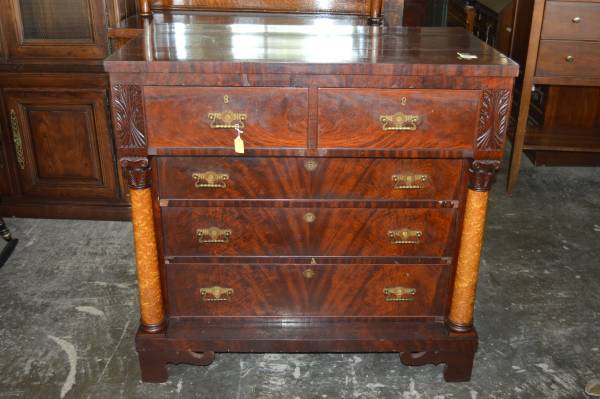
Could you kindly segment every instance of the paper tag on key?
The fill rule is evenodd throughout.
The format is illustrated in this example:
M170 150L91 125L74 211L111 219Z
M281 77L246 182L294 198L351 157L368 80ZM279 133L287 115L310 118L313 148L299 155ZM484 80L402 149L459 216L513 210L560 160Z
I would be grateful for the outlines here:
M243 138L242 140L241 136L243 132L240 128L236 126L235 129L237 132L237 136L234 140L234 151L237 153L242 154L245 152L244 143Z

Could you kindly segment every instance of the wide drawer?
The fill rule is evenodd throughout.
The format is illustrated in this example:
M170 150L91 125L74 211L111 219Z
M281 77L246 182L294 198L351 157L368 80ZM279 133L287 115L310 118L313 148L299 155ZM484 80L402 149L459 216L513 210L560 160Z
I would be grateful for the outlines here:
M547 1L545 6L544 19L542 31L542 39L584 40L600 40L600 29L597 27L600 22L600 3L574 2L552 1Z
M449 269L447 265L429 264L415 265L234 265L190 264L172 264L168 266L167 279L169 297L170 315L175 317L198 316L348 316L356 317L392 316L441 316L444 311L443 305L448 286Z
M563 76L596 77L600 77L600 46L598 43L577 41L541 40L536 71L536 76Z
M462 160L368 159L311 158L271 158L179 157L158 157L158 185L161 198L172 199L300 199L304 198L325 199L394 200L417 199L451 200L459 198L459 185L462 164Z
M474 90L362 89L320 89L318 110L319 136L318 142L320 148L349 148L384 149L391 148L414 149L456 149L467 150L471 149L477 125L478 111L481 93Z
M164 87L144 87L145 108L149 148L165 147L176 148L182 147L229 148L233 151L236 134L234 126L238 125L244 129L243 138L246 148L307 147L308 107L308 90L303 88L244 88Z
M453 208L426 209L422 208L301 208L227 207L164 207L162 211L166 256L433 256L450 256L452 252L452 229L455 213Z

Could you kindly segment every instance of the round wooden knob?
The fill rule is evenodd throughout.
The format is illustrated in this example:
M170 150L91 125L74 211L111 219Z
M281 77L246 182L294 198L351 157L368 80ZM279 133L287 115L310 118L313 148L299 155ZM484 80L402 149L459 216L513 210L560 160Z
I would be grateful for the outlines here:
M569 55L565 57L566 62L571 63L573 63L575 59L573 56Z
M581 18L579 17L574 17L572 20L573 23L579 23L581 20Z

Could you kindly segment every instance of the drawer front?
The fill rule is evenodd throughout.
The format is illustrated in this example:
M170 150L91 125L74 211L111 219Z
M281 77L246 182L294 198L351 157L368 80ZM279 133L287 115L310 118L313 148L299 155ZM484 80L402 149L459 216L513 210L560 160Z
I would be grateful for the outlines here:
M544 19L542 31L542 39L584 40L600 40L600 29L597 28L600 23L600 3L575 2L547 1L545 6Z
M576 41L541 40L539 54L536 70L536 76L568 76L593 77L600 77L600 45L596 43Z
M229 148L234 149L233 143L236 136L234 125L243 125L245 148L306 147L307 141L308 100L307 89L299 88L210 88L188 87L145 87L144 92L148 139L150 148L165 147L176 148L180 147Z
M451 232L456 209L444 208L437 209L351 208L275 208L245 207L241 208L225 207L221 208L209 207L186 208L182 207L167 207L162 209L166 256L433 256L450 256L452 243Z
M298 199L306 198L325 199L386 200L419 199L447 200L459 198L459 185L462 164L461 160L416 160L313 158L270 158L180 157L172 158L158 158L159 188L161 198L180 199Z
M392 148L415 149L471 149L477 124L478 108L480 100L480 92L473 90L409 90L387 89L320 89L318 118L319 128L319 148L366 148L377 149Z
M170 264L167 273L170 315L177 317L194 316L350 316L359 317L388 316L440 316L444 313L443 302L448 285L448 266L430 264L422 265L242 265L181 264Z

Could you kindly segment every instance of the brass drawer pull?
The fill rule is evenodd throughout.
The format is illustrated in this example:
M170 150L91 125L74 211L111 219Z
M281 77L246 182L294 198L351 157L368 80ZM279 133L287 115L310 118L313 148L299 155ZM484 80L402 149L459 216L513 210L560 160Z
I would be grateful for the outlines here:
M573 18L572 21L573 23L577 23L581 22L581 18L577 16Z
M243 130L245 126L245 122L247 118L247 114L243 113L238 113L230 111L226 111L224 112L214 112L208 114L208 118L211 122L210 123L210 128L217 129L235 129L236 127Z
M309 268L303 271L303 275L306 279L310 279L314 277L316 273L315 272L314 270Z
M20 169L23 170L25 169L25 160L22 141L21 133L16 113L13 108L10 112L10 121L15 149L17 162Z
M209 287L201 288L200 292L202 297L203 301L211 302L222 301L226 301L230 300L234 292L233 288L227 288L218 286Z
M417 130L417 126L419 122L419 115L410 115L399 112L392 115L380 115L380 122L382 123L382 127L384 131L413 131Z
M565 61L569 63L573 63L575 59L573 56L569 55L565 57Z
M396 190L417 189L421 189L425 187L427 183L430 179L428 175L420 174L408 174L406 175L392 175L392 179L394 183L393 189Z
M228 243L232 232L230 229L221 229L213 226L208 228L198 229L197 228L196 233L199 243Z
M316 216L314 213L308 212L303 215L303 220L307 223L312 223L316 220Z
M385 296L385 302L405 302L414 301L414 296L416 293L416 289L412 288L397 286L399 287L392 287L384 288L383 292Z
M422 232L417 230L412 230L404 228L405 229L393 230L388 230L388 236L391 244L399 245L408 244L419 244L422 236Z
M225 181L229 179L229 175L227 174L215 172L211 171L200 173L193 173L192 178L196 180L195 187L198 188L226 188Z

